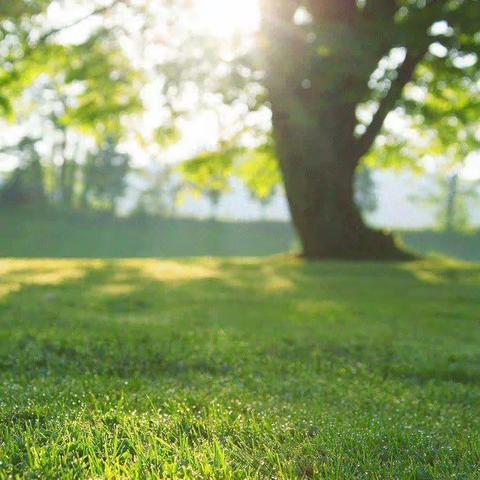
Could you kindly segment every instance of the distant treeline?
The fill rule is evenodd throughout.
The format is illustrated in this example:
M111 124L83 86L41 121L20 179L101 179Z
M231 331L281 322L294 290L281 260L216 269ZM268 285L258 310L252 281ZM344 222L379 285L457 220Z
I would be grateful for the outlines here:
M26 136L14 143L0 148L0 161L6 157L14 168L0 176L0 206L17 207L53 207L63 211L103 212L115 217L121 200L128 196L132 216L152 216L175 217L179 206L186 195L202 196L210 204L210 217L216 219L223 194L231 191L234 177L245 189L249 198L260 207L261 218L265 218L267 209L283 187L273 147L266 145L251 149L239 148L226 148L219 151L207 152L175 165L153 160L144 168L134 167L131 156L122 150L120 138L114 135L109 135L93 144L66 128L58 128L58 122L52 122L57 128L56 141L46 151L41 138ZM371 169L365 167L358 170L355 183L355 202L364 215L373 212L378 205Z
M40 139L25 137L16 144L3 148L0 153L10 156L16 163L15 169L6 175L0 189L0 206L23 207L29 206L42 207L55 206L65 210L92 210L103 211L115 214L118 201L125 193L127 185L126 179L131 169L129 156L117 150L117 143L113 137L107 137L96 149L80 154L79 150L67 149L66 138L48 158L40 154L37 145Z

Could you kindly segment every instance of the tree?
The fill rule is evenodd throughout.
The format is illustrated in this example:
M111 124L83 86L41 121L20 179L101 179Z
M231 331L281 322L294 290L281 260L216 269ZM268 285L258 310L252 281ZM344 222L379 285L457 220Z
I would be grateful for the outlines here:
M162 168L157 168L150 170L144 170L140 172L142 181L147 183L147 186L141 189L134 214L138 216L146 215L157 216L166 216L175 217L176 198L182 187L178 182L174 175L175 171L173 166L168 165Z
M443 83L461 89L467 78L478 78L480 0L261 0L262 26L256 49L236 36L224 42L194 33L184 11L196 2L179 0L175 2L145 2L144 7L155 19L154 23L146 21L136 30L145 34L145 40L151 42L158 38L158 64L148 66L149 76L159 76L164 99L163 110L171 111L172 126L175 131L175 119L188 117L186 110L197 113L202 108L217 108L220 103L238 106L242 104L253 110L267 109L271 110L274 143L291 212L307 258L405 258L390 236L367 228L355 202L355 173L361 161L374 147L389 113L402 106L407 106L405 91L413 87L432 89L424 83L433 77L438 87ZM45 69L43 60L57 57L51 53L64 48L55 41L55 32L39 29L37 15L36 35L29 34L32 19L22 13L10 14L17 21L3 23L6 60L0 67L0 95L8 99L33 77ZM73 118L88 119L92 107L110 95L109 89L103 87L100 94L91 89ZM90 74L103 65L101 57L94 58L99 42L93 41L85 44L93 53ZM138 64L144 64L143 54L153 50L139 48L140 42L135 42L132 58ZM245 109L236 108L238 124L245 115ZM96 10L116 8L117 0ZM235 55L231 55L227 44L236 44ZM20 10L36 3L24 1ZM48 68L56 68L57 63L48 61ZM126 97L114 91L113 96L120 99ZM17 41L11 41L12 27ZM214 197L222 190L214 187ZM47 2L37 2L42 9ZM103 71L97 78L107 78ZM111 118L115 124L115 109ZM232 172L228 163L225 170ZM240 129L227 135L240 133Z
M88 155L84 168L84 189L82 195L82 207L88 207L92 200L101 206L106 205L108 211L113 215L116 213L117 200L125 194L126 184L126 176L129 170L130 158L128 155L118 152L117 148L117 144L114 138L110 136L100 145L99 150Z
M47 199L45 189L42 167L40 161L40 156L35 147L38 140L27 136L25 137L16 145L2 149L3 153L15 154L19 160L20 164L12 173L0 190L0 202L16 206L27 205L41 206L46 204Z
M211 209L211 218L215 217L217 208L223 193L229 191L230 187L230 178L233 172L235 159L239 151L235 148L221 148L216 151L205 152L192 159L182 163L179 167L179 171L187 189L196 194L201 194L206 196L210 203Z
M478 199L478 182L462 182L463 171L470 156L480 151L480 121L478 113L480 106L480 83L473 70L471 76L462 78L451 74L450 68L433 75L428 75L429 71L425 71L422 89L416 98L407 103L407 107L416 120L415 127L425 135L429 135L429 150L420 153L428 155L436 161L438 172L436 176L438 191L430 197L439 209L440 222L445 230L449 232L467 227L469 222L468 203ZM454 61L472 66L472 59L457 57ZM440 49L438 54L442 56L446 53Z
M61 23L63 19L57 19L58 26L52 25L52 21L45 21L45 8L53 2L47 0L21 1L17 2L6 1L0 8L0 48L4 54L0 62L0 112L21 125L23 121L34 119L36 124L41 126L41 136L53 140L51 152L45 153L39 168L51 172L54 181L46 182L52 201L61 203L63 208L73 208L75 203L75 189L79 169L87 143L101 144L107 136L121 137L126 132L124 117L138 111L142 107L139 97L142 79L137 69L133 67L122 48L115 30L85 25L85 38L77 42L62 42L57 35L94 17L112 12L122 1L116 0L90 9L87 14L69 22ZM24 100L22 93L28 94Z
M355 203L360 212L365 215L376 211L378 207L378 201L375 189L375 183L373 178L372 171L369 167L362 165L356 172L354 188L355 194Z
M440 226L446 231L464 229L469 223L469 206L478 198L478 182L468 181L465 177L466 164L470 161L479 161L475 157L480 151L480 85L478 73L474 67L477 60L471 57L457 54L444 65L442 63L448 51L437 44L434 50L436 54L427 65L425 61L419 68L419 77L416 83L407 87L403 107L404 113L409 115L402 120L409 126L402 134L385 131L380 145L369 155L368 162L378 167L405 167L425 176L428 182L427 187L411 198L436 209ZM465 76L458 75L456 70L460 64L465 72ZM449 31L443 26L443 31Z
M0 60L0 114L12 117L14 113L12 102L42 74L49 74L63 72L70 64L73 70L78 70L79 64L83 54L90 58L89 51L94 45L97 38L111 35L104 29L92 29L85 31L91 34L85 42L73 45L66 45L56 40L56 36L97 16L107 13L121 2L114 0L109 4L93 8L87 14L69 22L52 26L50 21L46 20L45 16L48 6L52 4L52 0L4 0L0 6L0 45L2 53ZM99 62L98 65L101 69L103 64Z
M447 174L438 168L436 172L425 175L426 183L425 187L417 194L411 197L413 201L423 205L434 211L438 227L447 232L464 231L468 229L470 225L470 211L473 206L478 204L479 200L479 181L470 180L462 178L460 168Z
M308 1L286 0L262 0L263 65L266 85L273 116L273 130L277 153L293 220L301 239L305 256L309 258L339 257L344 258L401 258L405 256L395 245L391 237L372 230L365 225L354 202L354 173L361 159L372 148L388 114L399 105L406 85L417 80L417 67L422 64L434 64L434 72L447 68L452 76L462 78L469 74L461 65L452 63L454 57L479 52L477 31L480 18L480 1L474 0L449 2L436 0L409 1L393 0L314 0ZM442 65L431 52L432 44L441 44L447 51L446 60ZM357 116L362 107L371 106L371 120L366 124L360 123Z
M439 188L438 196L432 195L431 200L435 203L438 213L440 224L446 232L451 232L464 230L468 228L470 223L469 206L470 203L478 203L479 196L478 187L479 182L470 182L462 181L458 172L454 172L446 178L443 176L439 178L437 182Z
M122 122L123 117L139 110L141 106L138 96L138 73L130 66L126 57L118 48L109 31L101 30L89 38L87 42L68 48L65 56L69 59L60 69L59 73L52 79L51 86L55 93L57 103L62 107L59 112L51 111L50 118L55 128L61 135L62 141L57 145L60 158L60 170L58 178L60 197L63 205L68 208L73 208L75 175L78 169L78 160L75 156L78 150L79 136L85 144L87 136L94 138L99 144L110 145L113 137L120 138L126 129ZM68 141L68 137L73 137L74 147Z

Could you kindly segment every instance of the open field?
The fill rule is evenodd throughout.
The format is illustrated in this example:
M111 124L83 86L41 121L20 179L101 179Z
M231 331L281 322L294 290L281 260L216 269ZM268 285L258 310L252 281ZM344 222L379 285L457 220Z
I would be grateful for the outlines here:
M218 256L222 257L265 256L299 250L299 243L290 224L279 222L244 222L204 221L189 219L165 219L145 218L117 219L106 216L31 210L0 208L0 257L109 258L152 257L174 258L185 256ZM405 231L397 234L407 248L422 254L438 254L470 261L480 261L480 232L465 234L424 231Z
M479 322L480 266L442 261L428 261L406 264L332 263L307 265L293 259L273 258L262 260L0 260L0 478L197 478L442 479L480 479L480 327Z
M111 258L154 257L168 258L186 256L266 256L293 250L296 246L296 238L289 224L278 222L264 222L254 223L205 221L189 219L136 218L121 219L99 214L63 213L54 211L12 210L0 208L0 257Z

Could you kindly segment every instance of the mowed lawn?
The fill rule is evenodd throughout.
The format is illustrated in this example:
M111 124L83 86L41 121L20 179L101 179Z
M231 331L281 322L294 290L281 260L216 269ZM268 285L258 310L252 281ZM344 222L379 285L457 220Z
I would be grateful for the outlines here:
M230 479L257 478L380 479L480 479L480 265L434 260L400 264L334 263L305 264L298 260L278 257L261 260L0 260L0 478L53 478L132 479L155 478Z

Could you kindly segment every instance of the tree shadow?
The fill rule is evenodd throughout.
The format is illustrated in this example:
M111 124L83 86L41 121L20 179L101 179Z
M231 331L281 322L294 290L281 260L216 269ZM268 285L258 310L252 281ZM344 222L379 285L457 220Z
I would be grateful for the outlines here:
M62 263L60 270L51 261L24 262L4 271L0 282L6 289L0 299L2 337L8 339L0 348L0 367L2 375L27 381L31 379L76 376L101 376L125 379L138 377L176 379L182 382L192 378L237 378L246 372L257 372L249 387L255 388L263 374L295 375L303 369L320 376L327 371L346 369L373 373L379 381L398 380L417 383L448 381L467 384L480 382L477 315L478 287L480 267L445 263L382 264L327 262L309 265L293 259L273 258L268 261L207 259L201 260L173 260L79 261Z

